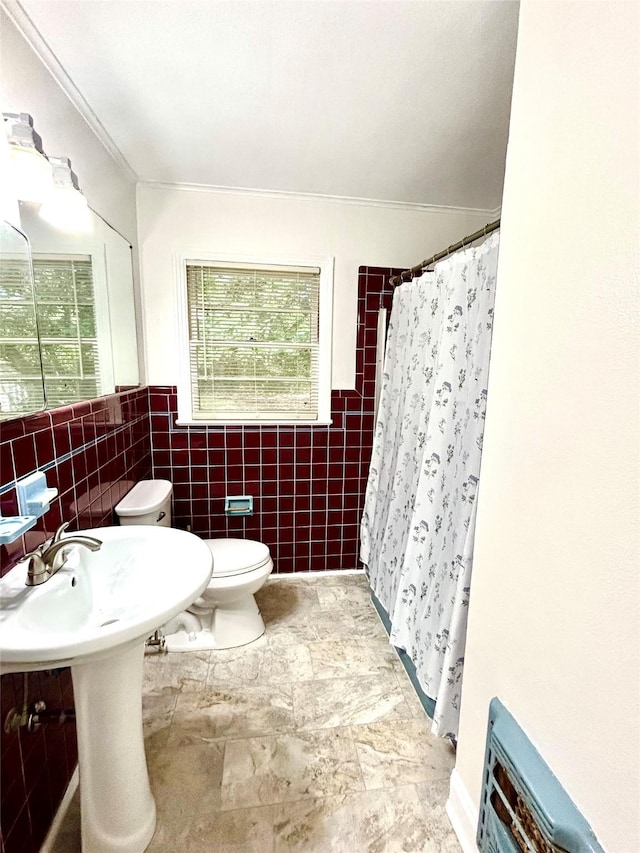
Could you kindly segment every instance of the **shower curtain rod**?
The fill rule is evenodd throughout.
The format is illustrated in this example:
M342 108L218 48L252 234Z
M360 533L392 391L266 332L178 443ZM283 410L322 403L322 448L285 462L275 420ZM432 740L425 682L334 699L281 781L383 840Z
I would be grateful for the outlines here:
M451 245L447 249L442 251L423 261L410 269L390 278L390 284L393 286L399 285L404 281L408 281L422 272L430 265L440 260L498 229L500 226L500 219L486 225L474 233Z

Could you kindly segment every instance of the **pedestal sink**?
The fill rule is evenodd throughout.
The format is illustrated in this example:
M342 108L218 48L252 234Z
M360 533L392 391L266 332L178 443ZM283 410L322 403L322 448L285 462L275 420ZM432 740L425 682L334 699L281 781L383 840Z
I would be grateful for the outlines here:
M74 690L79 753L82 847L86 853L142 853L154 833L156 820L155 805L149 785L142 729L141 697L145 638L195 600L208 585L212 569L211 553L203 541L189 533L169 528L128 526L97 528L80 532L101 539L104 545L95 553L74 545L65 564L50 580L38 587L25 587L26 565L20 564L0 580L0 673L29 671L71 666Z

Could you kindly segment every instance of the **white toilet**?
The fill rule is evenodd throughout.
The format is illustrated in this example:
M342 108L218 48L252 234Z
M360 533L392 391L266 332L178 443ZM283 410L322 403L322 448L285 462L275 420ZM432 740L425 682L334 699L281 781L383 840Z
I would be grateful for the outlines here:
M167 651L185 651L233 648L253 642L265 632L265 626L254 597L255 593L262 587L274 567L268 547L258 541L238 539L205 539L213 558L213 573L207 589L193 604L163 627ZM122 525L171 525L171 504L172 484L166 480L144 480L137 483L115 508Z

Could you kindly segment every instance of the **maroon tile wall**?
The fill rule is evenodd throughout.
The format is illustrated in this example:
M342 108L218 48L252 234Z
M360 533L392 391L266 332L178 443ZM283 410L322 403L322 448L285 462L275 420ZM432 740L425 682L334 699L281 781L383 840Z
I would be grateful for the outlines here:
M359 268L356 367L356 390L332 392L332 426L264 426L190 427L176 425L177 399L175 387L150 387L153 476L168 479L174 484L174 525L181 527L191 526L194 533L204 537L234 536L258 539L269 546L274 560L274 571L281 573L358 568L359 521L364 499L374 426L375 367L378 311L382 300L387 304L391 292L387 279L400 270L365 267ZM224 497L244 495L254 496L254 515L245 517L225 517Z
M48 485L58 488L59 495L35 527L14 543L0 547L0 574L5 574L26 551L31 550L51 535L63 520L69 521L71 530L113 524L113 508L136 480L150 476L151 466L148 390L144 387L67 407L0 423L0 504L3 517L17 514L15 480L37 469L46 471ZM0 835L2 853L36 853L42 844L77 762L75 724L47 724L33 734L25 730L6 734L2 725L10 708L22 709L24 693L24 675L14 674L0 677L1 774ZM73 708L73 694L69 669L30 674L28 678L28 703L43 699L49 708Z

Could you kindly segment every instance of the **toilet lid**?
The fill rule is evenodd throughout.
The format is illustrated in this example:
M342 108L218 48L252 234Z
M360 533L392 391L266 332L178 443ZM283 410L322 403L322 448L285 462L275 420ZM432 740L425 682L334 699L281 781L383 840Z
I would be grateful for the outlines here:
M213 556L213 576L220 577L230 576L248 572L261 567L268 563L270 559L270 550L264 543L252 540L226 538L228 539L210 539L205 541Z

